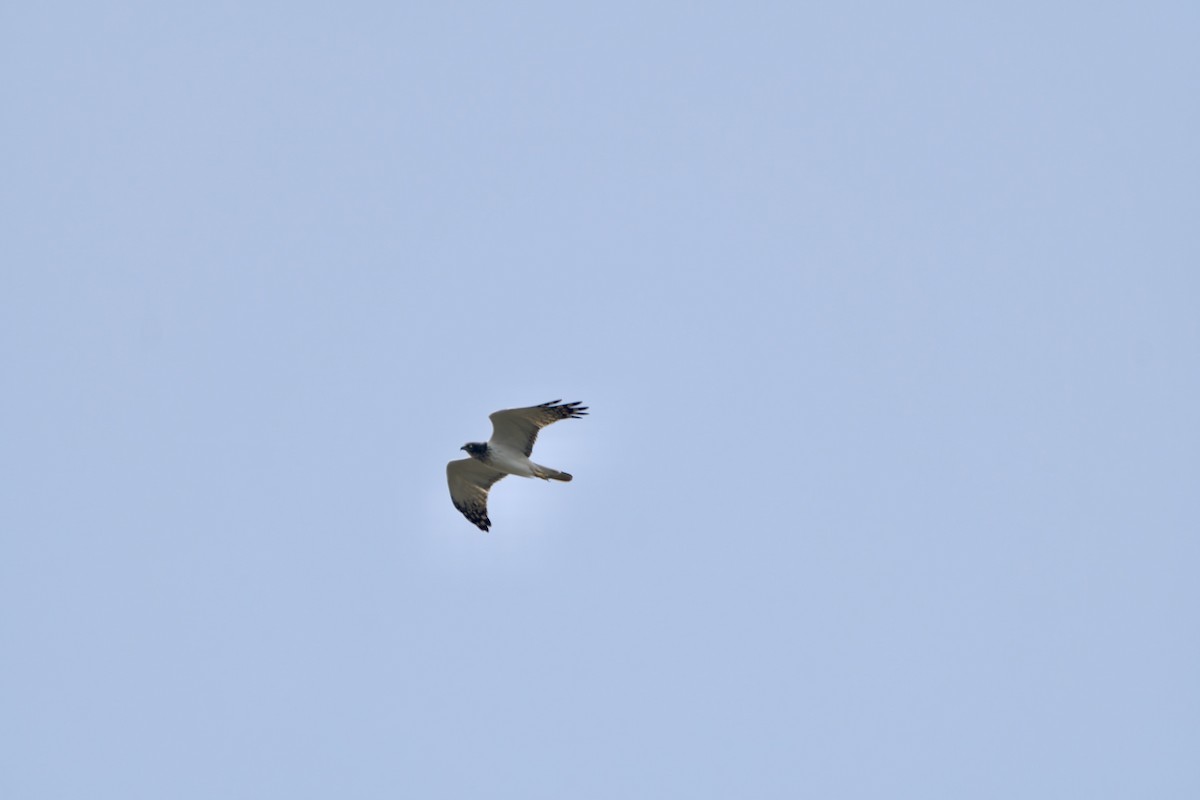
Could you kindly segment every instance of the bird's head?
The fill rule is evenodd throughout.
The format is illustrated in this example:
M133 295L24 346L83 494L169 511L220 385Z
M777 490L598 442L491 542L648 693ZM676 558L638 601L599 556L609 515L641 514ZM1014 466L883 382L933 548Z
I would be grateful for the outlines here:
M487 448L486 443L476 443L472 442L464 445L459 449L466 451L470 456L478 458L486 452Z

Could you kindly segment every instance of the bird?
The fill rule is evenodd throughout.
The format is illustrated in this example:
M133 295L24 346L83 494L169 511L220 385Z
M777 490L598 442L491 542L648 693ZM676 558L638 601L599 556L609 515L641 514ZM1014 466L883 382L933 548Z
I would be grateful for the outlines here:
M574 478L571 474L533 463L530 457L540 429L560 420L580 418L587 415L587 409L580 401L565 403L555 400L535 406L500 410L489 415L494 430L488 442L470 442L461 447L470 457L451 461L447 465L447 479L453 505L471 522L486 533L492 524L487 514L487 497L492 486L507 475L513 475L568 482Z

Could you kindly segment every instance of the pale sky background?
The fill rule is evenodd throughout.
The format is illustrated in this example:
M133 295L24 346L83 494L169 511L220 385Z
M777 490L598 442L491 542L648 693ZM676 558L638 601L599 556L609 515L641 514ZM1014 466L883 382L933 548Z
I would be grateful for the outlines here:
M0 795L6 799L417 798L1200 798L1200 197L1200 10L1195 3L7 3L0 13L3 155L0 164ZM576 475L569 485L507 479L492 492L492 533L477 531L449 503L443 468L464 442L489 436L488 412L555 399L585 401L592 415L544 431L534 457Z

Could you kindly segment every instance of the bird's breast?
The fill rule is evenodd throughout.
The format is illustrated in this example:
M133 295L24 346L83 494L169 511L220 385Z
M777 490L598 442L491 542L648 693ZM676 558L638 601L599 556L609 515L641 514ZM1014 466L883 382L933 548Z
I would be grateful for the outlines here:
M487 453L488 458L486 463L493 468L508 474L526 477L534 477L534 473L530 459L523 454L504 447L489 445Z

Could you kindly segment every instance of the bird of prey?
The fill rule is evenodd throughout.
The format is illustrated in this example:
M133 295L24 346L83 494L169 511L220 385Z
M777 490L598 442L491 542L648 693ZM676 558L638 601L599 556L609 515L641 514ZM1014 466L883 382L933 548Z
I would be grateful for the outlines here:
M468 453L469 458L450 461L447 466L447 476L451 498L454 505L468 520L486 532L492 524L487 514L487 497L492 486L508 474L567 482L572 480L572 475L531 462L530 456L540 429L560 420L585 416L588 408L579 402L564 403L556 400L531 407L501 410L490 415L493 427L492 438L486 443L468 443L461 448Z

